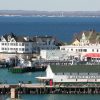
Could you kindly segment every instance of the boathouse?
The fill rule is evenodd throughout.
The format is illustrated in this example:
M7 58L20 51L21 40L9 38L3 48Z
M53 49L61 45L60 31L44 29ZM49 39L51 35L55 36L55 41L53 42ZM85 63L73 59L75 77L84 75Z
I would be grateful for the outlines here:
M61 83L76 82L74 83L83 82L81 83L85 82L83 83L92 82L100 82L100 66L98 65L70 65L66 66L52 65L51 67L49 64L46 70L46 77L38 77L36 78L43 79L52 79L54 83Z

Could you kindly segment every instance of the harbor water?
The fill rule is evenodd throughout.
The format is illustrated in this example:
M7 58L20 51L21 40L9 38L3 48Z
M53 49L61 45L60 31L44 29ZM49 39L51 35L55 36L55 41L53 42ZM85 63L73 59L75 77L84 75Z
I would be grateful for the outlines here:
M100 100L100 95L62 95L54 94L50 94L48 95L21 95L19 99L16 100ZM0 100L11 100L8 96L4 95L6 96L2 95L4 96L0 96Z
M36 83L39 81L34 77L41 76L45 75L45 72L37 72L31 73L33 72L25 73L20 74L22 73L20 73L16 74L15 72L15 74L8 71L8 69L0 69L0 82L2 83L15 84L19 82L20 80L20 82L23 81L24 83L28 83L30 80L32 83Z

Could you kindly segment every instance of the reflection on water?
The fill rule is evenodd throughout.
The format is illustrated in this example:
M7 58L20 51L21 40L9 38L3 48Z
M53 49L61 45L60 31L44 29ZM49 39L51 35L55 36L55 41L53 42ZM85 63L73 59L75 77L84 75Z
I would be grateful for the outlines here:
M21 95L21 98L17 99L9 99L11 98L0 99L1 100L100 100L100 95L88 95L90 94L86 95L69 95L63 94L65 95L59 94L49 94L47 95Z
M9 99L11 98L7 95L0 95L0 100L100 100L100 95L94 94L96 95L92 95L88 94L87 95L85 94L79 95L75 95L61 94L47 94L35 95L31 95L23 94L25 95L21 94L20 97L21 98L15 99Z

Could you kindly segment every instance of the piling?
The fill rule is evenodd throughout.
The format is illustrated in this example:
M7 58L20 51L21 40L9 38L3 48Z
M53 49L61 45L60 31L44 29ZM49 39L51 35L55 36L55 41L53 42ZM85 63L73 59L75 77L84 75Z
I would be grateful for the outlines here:
M19 98L18 97L18 93L16 93L16 89L15 88L11 88L11 99Z

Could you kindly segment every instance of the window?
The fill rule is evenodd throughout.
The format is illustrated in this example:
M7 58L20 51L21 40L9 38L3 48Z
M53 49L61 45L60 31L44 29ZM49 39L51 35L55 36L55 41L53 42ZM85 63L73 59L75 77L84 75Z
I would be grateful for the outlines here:
M13 50L13 48L10 48L10 50Z
M16 43L13 43L14 46L16 46Z
M19 43L19 46L21 46L21 43Z
M70 50L73 51L73 49Z
M22 46L24 46L24 43L22 43Z
M19 48L19 51L21 51L21 48Z
M7 48L4 49L7 50Z
M94 52L94 49L92 49L92 52Z
M22 51L24 51L24 48L22 48Z
M18 43L16 43L16 46L18 46Z
M29 51L28 47L27 49L26 47L25 51Z
M28 46L28 43L26 43L25 46Z
M50 41L48 43L50 46Z
M4 45L4 43L1 44Z
M11 47L13 44L14 43L10 43Z
M82 52L82 49L80 49L80 52Z
M84 52L87 52L87 49L83 49Z
M18 50L18 48L15 49Z
M65 48L61 48L61 50L65 50Z
M4 48L1 49L4 50Z
M98 48L97 51L98 52L99 52Z

